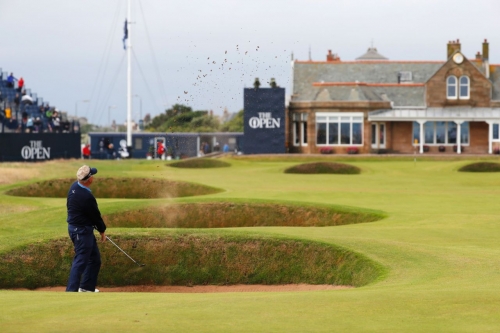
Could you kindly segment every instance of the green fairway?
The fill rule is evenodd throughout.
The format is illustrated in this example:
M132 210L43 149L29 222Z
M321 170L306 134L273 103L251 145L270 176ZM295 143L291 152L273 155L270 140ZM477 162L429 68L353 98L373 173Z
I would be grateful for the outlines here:
M185 294L167 293L73 293L0 290L0 332L270 332L500 332L500 220L500 175L495 173L458 172L459 168L480 159L414 160L410 158L329 157L315 158L291 157L261 158L238 157L222 159L232 166L224 168L171 168L163 161L92 161L91 166L100 169L95 182L101 177L136 177L190 182L224 190L218 193L194 197L150 199L97 199L103 214L119 213L124 210L171 202L190 203L217 201L302 203L306 205L333 205L347 209L385 212L386 217L374 222L322 227L254 227L210 229L208 233L274 236L317 241L345 248L377 262L386 270L383 276L366 286L351 289L303 292ZM0 182L0 254L6 253L22 245L64 237L67 233L65 198L17 197L4 194L10 189L44 180L74 177L82 161L75 160L34 164L0 163L0 171L11 178ZM310 174L286 174L283 170L298 164L319 161L342 162L361 168L359 175ZM107 234L133 235L176 232L164 229L109 228ZM497 158L491 157L489 161L498 162Z

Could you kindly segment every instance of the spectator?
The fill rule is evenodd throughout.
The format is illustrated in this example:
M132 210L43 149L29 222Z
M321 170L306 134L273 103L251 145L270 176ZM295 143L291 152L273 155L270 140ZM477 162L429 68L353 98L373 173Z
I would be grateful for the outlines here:
M25 104L31 105L33 104L33 100L32 97L26 94L23 94L21 98L21 102Z
M110 159L114 159L116 157L116 153L114 149L114 145L111 143L109 143L107 147L107 158Z
M52 115L52 123L53 131L57 133L60 133L61 127L60 128L60 123L61 121L57 111L53 111L55 112Z
M53 112L52 109L48 108L49 109L45 108L45 112L42 114L46 120L47 121L43 123L46 123L47 130L48 132L52 132L53 131L52 126L52 116Z
M34 120L30 115L27 119L26 130L27 133L33 133L34 127Z
M203 145L203 151L204 155L207 155L209 153L210 147L208 143L206 142L204 142Z
M24 133L28 131L27 130L28 114L26 112L22 112L22 117L21 122L18 126L17 131L18 132Z
M24 80L21 76L20 79L18 81L18 92L21 92L23 90L24 84Z
M162 142L159 141L157 144L157 155L158 159L164 159L165 148Z
M21 100L21 99L19 95L19 93L16 93L15 97L14 98L14 103L16 111L16 113L19 109L19 107Z
M34 128L33 128L35 133L40 133L42 128L42 122L40 118L41 117L36 117L33 124L34 124Z
M11 74L7 77L7 87L12 88L14 88L14 82L18 80L13 76L13 73L9 73Z
M7 107L5 110L5 118L7 119L11 119L12 117L12 111L10 107Z
M83 148L82 151L82 155L83 159L90 159L91 155L90 144L86 144Z
M223 152L226 153L230 152L229 151L229 147L227 143L225 144L224 144L223 148Z

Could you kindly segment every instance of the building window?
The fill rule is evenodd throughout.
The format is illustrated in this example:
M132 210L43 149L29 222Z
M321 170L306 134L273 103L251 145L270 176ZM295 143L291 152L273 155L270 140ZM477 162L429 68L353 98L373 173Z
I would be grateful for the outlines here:
M454 76L449 76L447 79L447 98L450 99L456 99L457 97L457 78Z
M362 145L363 140L362 136L363 132L363 113L322 113L316 115L316 145Z
M302 145L303 146L307 146L307 116L309 116L305 113L294 113L292 116L293 143L295 147L296 146Z
M459 80L459 98L462 99L469 99L470 97L469 90L470 92L470 81L468 77L466 76L462 76Z
M500 141L499 128L499 124L492 124L492 131L493 131L492 135L492 139L496 141Z
M424 122L424 144L437 145L451 145L457 143L457 124L454 122L449 122L440 121L436 122ZM469 144L469 122L462 122L460 129L461 138L460 139L461 144ZM420 142L420 124L417 122L413 122L413 142L415 144Z

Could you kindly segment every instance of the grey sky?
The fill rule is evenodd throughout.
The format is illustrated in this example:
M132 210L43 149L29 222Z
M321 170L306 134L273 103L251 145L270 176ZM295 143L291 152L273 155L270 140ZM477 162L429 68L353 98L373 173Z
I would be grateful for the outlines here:
M141 97L134 99L134 119L138 120L142 98L142 114L156 115L176 103L188 104L197 110L211 110L220 115L225 107L232 113L243 108L242 88L251 86L255 77L259 77L263 85L272 77L290 93L290 55L299 60L307 60L310 46L313 60L324 60L329 48L344 60L353 60L365 52L372 42L381 54L392 60L445 60L447 41L459 38L462 44L462 52L472 59L486 37L490 43L490 63L500 63L500 0L227 0L194 0L180 1L132 0L133 8L133 92ZM28 88L61 110L74 114L77 101L78 115L87 117L92 123L108 124L108 110L112 118L122 124L126 118L126 54L122 47L123 25L126 15L126 0L0 0L0 68L24 79ZM86 99L91 99L91 103L81 103Z

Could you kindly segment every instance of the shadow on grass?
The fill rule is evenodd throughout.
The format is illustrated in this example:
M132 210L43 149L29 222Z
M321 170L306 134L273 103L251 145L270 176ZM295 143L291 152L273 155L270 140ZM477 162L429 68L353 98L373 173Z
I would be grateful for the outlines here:
M362 171L357 167L343 163L323 162L317 162L313 163L309 163L301 164L288 168L284 171L285 173L304 174L358 174Z
M232 165L226 162L214 159L206 158L197 158L195 159L191 159L179 161L168 164L168 166L180 168L213 168L228 167Z
M144 178L97 178L92 185L93 194L98 198L131 198L135 199L144 198L168 198L194 196L212 194L221 192L224 190L216 188L198 184L184 182ZM52 197L65 198L70 187L75 180L73 179L52 179L9 190L6 194L15 196L34 197Z
M113 240L138 262L145 263L145 267L137 267L134 263L109 242L100 244L102 266L99 281L99 286L158 285L177 285L182 286L205 285L260 284L294 284L299 283L362 286L374 281L384 275L384 268L365 257L342 248L318 242L292 239L280 239L239 235L217 235L198 232L156 236L113 236ZM73 255L73 246L68 237L43 243L32 244L22 247L0 256L0 288L33 288L66 285Z

